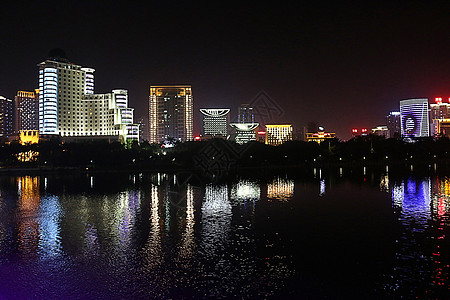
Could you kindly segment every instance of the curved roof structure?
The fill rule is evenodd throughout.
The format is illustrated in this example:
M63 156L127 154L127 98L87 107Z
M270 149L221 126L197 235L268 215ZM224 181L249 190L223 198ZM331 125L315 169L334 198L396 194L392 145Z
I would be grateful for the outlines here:
M205 115L208 116L213 117L217 117L226 116L230 111L230 109L200 109L200 112Z

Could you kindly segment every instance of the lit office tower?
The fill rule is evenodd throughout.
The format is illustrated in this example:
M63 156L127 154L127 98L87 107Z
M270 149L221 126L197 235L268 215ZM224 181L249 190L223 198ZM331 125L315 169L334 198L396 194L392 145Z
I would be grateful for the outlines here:
M450 137L450 103L445 103L443 102L441 97L435 98L435 103L430 103L430 111L431 135L435 137L442 136ZM450 102L450 98L449 101Z
M388 138L400 138L401 136L401 125L400 112L390 112L386 117L386 123L389 131Z
M229 119L229 115L230 109L199 109L203 116L203 120L202 135L205 136L219 136L226 137L228 134Z
M37 92L19 91L15 97L14 102L14 131L17 133L23 130L39 130L39 101Z
M253 107L252 107L248 104L242 104L239 108L238 119L238 123L254 123L254 116Z
M401 132L402 136L407 138L414 137L429 137L429 126L428 103L428 99L423 98L421 99L409 99L400 101Z
M282 125L266 125L266 139L265 143L269 145L275 145L273 146L279 145L287 141L293 140L292 139L292 132L293 130L292 125L288 124L284 124Z
M150 143L156 143L161 142L166 140L175 139L179 141L189 141L193 140L193 102L192 89L190 85L169 85L167 86L150 86L149 107L149 127Z
M0 138L6 138L12 135L12 105L13 101L2 96L0 96Z
M66 138L90 138L116 140L124 142L138 140L138 125L133 123L133 109L128 107L128 90L117 89L105 94L94 94L94 68L85 68L69 62L62 50L52 50L47 60L39 64L39 134L49 134L60 135Z

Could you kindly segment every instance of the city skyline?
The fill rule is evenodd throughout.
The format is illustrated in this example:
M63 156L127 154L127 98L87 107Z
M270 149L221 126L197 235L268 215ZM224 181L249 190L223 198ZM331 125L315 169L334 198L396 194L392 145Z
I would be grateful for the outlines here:
M157 3L149 10L134 4L113 2L103 3L80 1L69 3L49 1L44 3L2 3L2 44L0 54L3 59L0 74L0 94L12 99L18 90L34 90L37 86L34 66L53 48L64 49L72 61L97 68L96 90L102 93L109 92L112 88L127 89L138 120L147 114L148 85L191 84L195 90L194 110L204 107L223 107L225 103L232 109L231 115L236 115L239 104L251 102L260 91L264 90L282 110L284 118L298 128L313 120L344 139L351 137L349 128L373 127L384 123L386 112L398 110L398 100L414 98L431 98L450 95L447 55L450 46L446 23L449 6L446 2L423 3L419 1L384 3L347 4L330 2L286 5L260 4L256 6L244 4L237 9L223 4L218 7L211 4L201 6L189 3ZM194 136L200 132L201 116L195 115ZM348 110L352 110L352 118L348 118ZM53 16L48 18L31 16Z

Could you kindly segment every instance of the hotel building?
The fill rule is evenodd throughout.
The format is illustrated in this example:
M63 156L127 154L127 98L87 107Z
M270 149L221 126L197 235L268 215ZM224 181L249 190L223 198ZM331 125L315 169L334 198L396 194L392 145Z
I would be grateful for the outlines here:
M203 117L202 136L205 137L215 137L220 136L225 138L228 136L229 116L230 109L199 109Z
M293 130L292 125L288 124L284 124L282 125L266 125L266 138L265 143L269 145L273 145L276 146L281 144L287 141L291 141L292 139L292 134Z
M165 86L150 86L149 107L149 134L151 143L157 143L173 139L184 142L193 140L193 100L192 89L190 85L169 85Z
M439 98L435 98L435 103L430 103L430 117L431 127L430 132L433 137L441 137L445 136L446 137L450 137L450 103L444 103L443 102L441 97L437 97ZM450 102L450 98L449 101Z
M429 137L429 124L428 103L428 99L424 98L419 99L409 99L400 101L401 133L403 138L420 137Z
M23 130L39 130L39 108L38 89L34 92L24 91L18 91L15 97L14 102L14 132L18 133Z
M128 95L127 90L117 89L105 94L94 94L94 68L85 68L69 62L65 57L56 55L52 57L50 53L50 58L38 65L39 69L39 134L59 135L65 138L99 138L116 139L122 142L138 140L139 136L139 126L133 123L133 109L128 107Z

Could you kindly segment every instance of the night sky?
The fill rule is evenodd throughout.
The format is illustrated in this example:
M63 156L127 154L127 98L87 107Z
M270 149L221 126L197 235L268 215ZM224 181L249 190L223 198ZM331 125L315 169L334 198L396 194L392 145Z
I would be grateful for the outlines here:
M385 114L398 109L398 100L416 97L450 97L450 1L391 1L386 3L379 1L364 5L317 1L272 5L255 3L250 5L237 2L192 4L187 1L167 1L134 3L130 1L41 1L14 3L20 1L1 1L0 94L12 99L18 90L32 90L37 87L37 64L45 59L52 48L62 48L73 63L95 68L95 92L104 94L115 88L124 88L129 90L130 106L135 108L135 118L148 115L149 85L174 84L191 84L193 88L195 115L195 134L200 130L199 107L231 108L232 120L240 103L249 103L262 89L283 112L278 121L292 122L297 128L312 120L324 126L327 131L335 131L341 139L349 138L352 127L372 127L385 124Z

